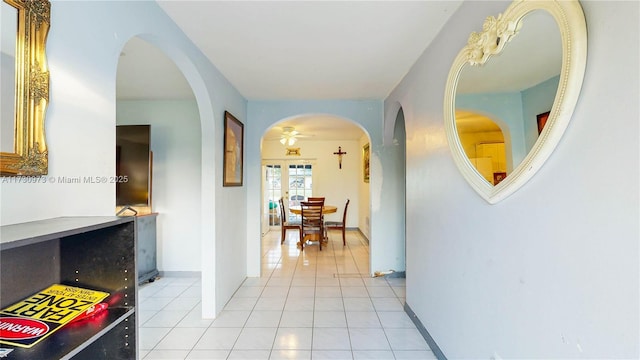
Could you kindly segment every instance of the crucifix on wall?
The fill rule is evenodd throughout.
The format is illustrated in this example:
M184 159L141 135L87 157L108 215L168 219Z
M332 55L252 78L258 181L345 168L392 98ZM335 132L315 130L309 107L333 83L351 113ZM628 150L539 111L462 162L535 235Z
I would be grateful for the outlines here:
M334 152L333 154L338 156L339 163L339 167L341 170L342 166L342 156L347 154L347 152L343 152L341 149L341 146L339 146L339 148L338 152Z

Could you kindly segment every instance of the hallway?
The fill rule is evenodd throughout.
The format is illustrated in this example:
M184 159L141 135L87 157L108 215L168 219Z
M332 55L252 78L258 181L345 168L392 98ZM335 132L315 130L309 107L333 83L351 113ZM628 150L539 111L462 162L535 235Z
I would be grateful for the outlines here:
M331 231L329 244L320 252L316 245L307 246L301 257L296 246L297 234L290 230L285 245L279 245L280 230L269 232L263 239L262 278L247 278L216 320L200 320L200 282L198 278L161 278L139 288L140 359L417 359L435 359L434 355L403 309L405 294L405 278L369 278L369 249L358 232L347 232L347 246L343 248L339 232Z

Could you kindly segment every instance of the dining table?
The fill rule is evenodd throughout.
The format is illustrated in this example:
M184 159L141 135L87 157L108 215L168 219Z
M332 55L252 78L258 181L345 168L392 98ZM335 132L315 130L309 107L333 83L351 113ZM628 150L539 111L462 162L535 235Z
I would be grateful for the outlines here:
M329 205L324 205L323 208L322 212L323 214L327 214L336 213L337 211L337 206ZM289 207L290 212L299 215L301 215L302 210L300 205L295 205Z

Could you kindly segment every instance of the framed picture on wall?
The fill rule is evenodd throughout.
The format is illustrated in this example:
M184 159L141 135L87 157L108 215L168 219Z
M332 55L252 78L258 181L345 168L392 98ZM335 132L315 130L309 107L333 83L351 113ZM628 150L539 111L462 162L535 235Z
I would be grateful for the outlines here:
M365 183L369 183L370 177L370 147L369 143L368 143L363 146L363 179Z
M538 133L540 135L545 126L549 116L550 112L551 111L548 111L537 115L537 119Z
M300 148L286 148L286 156L299 156L301 155L300 150Z
M494 172L493 175L494 181L493 185L497 185L506 178L507 174L506 172Z
M223 186L243 186L243 146L244 124L227 111L225 111L224 118L224 133L223 178Z

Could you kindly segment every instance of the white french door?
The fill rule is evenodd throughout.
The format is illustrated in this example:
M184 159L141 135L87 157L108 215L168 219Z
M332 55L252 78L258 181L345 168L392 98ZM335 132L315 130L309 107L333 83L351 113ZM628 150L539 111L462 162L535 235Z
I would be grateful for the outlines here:
M313 195L313 165L307 162L299 161L272 160L263 162L263 201L262 232L265 233L271 228L280 226L280 215L278 204L280 197L284 198L285 205L287 209L291 206L298 205L303 200ZM296 215L289 212L288 215L293 219Z

